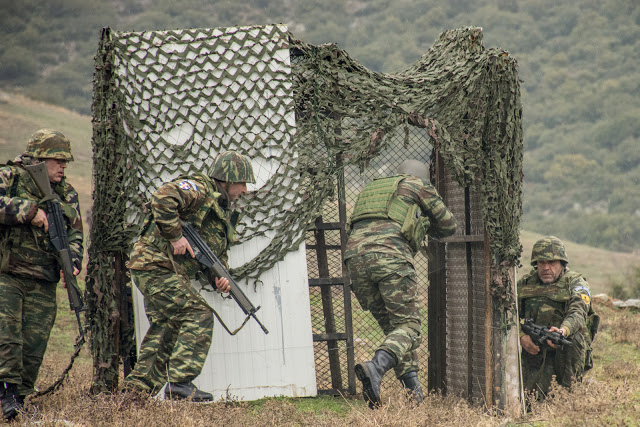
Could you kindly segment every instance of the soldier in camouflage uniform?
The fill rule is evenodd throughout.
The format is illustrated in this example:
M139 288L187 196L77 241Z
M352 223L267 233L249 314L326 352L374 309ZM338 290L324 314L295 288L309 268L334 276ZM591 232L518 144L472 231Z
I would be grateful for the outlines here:
M356 375L363 383L363 396L372 409L380 405L380 384L383 376L391 367L414 403L418 404L424 399L417 373L419 368L416 350L421 342L421 319L418 298L418 282L414 264L414 254L422 248L426 234L438 238L452 235L456 228L456 221L428 179L428 170L425 164L416 160L407 160L399 166L398 175L377 179L368 184L358 197L350 222L350 231L345 253L345 262L351 279L352 289L363 309L370 311L386 335L384 342L378 347L372 360L358 364L355 368Z
M181 231L180 218L197 228L203 239L222 262L227 263L227 249L234 240L238 214L232 210L232 203L246 191L246 182L254 183L255 179L251 163L239 153L228 151L217 156L207 176L199 173L179 178L160 187L152 196L150 217L133 249L128 266L135 283L144 296L146 312L150 322L150 327L141 345L140 354L134 369L125 380L125 387L154 394L169 380L165 392L166 398L191 399L195 401L212 401L212 395L197 389L192 382L201 372L212 341L213 323L213 311L203 298L191 287L191 279L202 274L222 292L229 292L228 279L215 277L210 270L201 271L203 267L194 258L193 250Z
M566 346L562 349L557 348L549 341L541 348L533 343L532 338L521 330L520 335L520 343L522 347L522 363L524 387L527 392L533 392L538 399L543 399L550 388L553 375L561 386L569 387L573 381L580 380L585 370L592 368L591 344L599 319L591 307L591 298L587 281L578 273L567 268L568 260L563 242L554 236L547 236L536 242L532 250L531 262L533 269L518 281L517 286L519 317L523 319L532 319L534 323L560 333L572 342L572 346Z
M68 238L75 275L80 272L83 254L83 229L77 193L65 179L64 172L68 162L73 160L68 139L61 132L42 128L31 137L24 154L0 167L0 395L4 417L10 419L16 416L23 406L25 395L32 394L56 315L56 286L61 277L57 254L50 241L48 233L47 204L36 184L23 166L43 161L46 166L52 189L60 199L62 209L66 217Z

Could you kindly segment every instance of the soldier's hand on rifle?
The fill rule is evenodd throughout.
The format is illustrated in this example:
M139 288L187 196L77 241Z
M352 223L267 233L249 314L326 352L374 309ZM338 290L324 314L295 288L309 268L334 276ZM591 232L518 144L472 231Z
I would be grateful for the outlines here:
M520 343L522 347L523 348L529 353L533 355L535 355L539 353L540 349L537 345L536 346L530 336L525 334L520 339Z
M67 286L65 279L63 270L60 270L60 275L62 283L64 288L68 287ZM79 274L80 270L76 267L74 267L74 271L73 272L74 276L76 276Z
M46 214L42 209L38 208L38 210L34 218L32 219L31 224L37 227L43 227L45 232L48 232L48 222Z
M216 278L215 281L217 287L220 291L224 293L229 292L231 288L229 284L229 280L227 278L221 277L223 278Z
M566 330L563 328L558 328L554 326L551 326L549 329L550 332L557 332L561 333L563 337L566 337ZM547 343L553 348L556 349L557 347L552 341L548 340L547 339Z
M192 258L196 258L194 252L191 246L187 240L183 235L179 240L171 242L173 249L173 255L183 255L188 251Z

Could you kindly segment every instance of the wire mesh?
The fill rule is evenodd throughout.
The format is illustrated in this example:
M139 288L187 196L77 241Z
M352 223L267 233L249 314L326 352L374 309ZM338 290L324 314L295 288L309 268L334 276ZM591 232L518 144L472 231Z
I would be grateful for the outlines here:
M433 144L425 129L414 127L406 127L406 132L396 132L390 141L389 145L374 158L363 169L353 164L344 167L345 184L345 198L347 217L351 215L359 193L372 179L395 174L400 163L407 159L416 159L429 164L433 154ZM341 386L346 387L347 369L345 341L339 341L334 346L324 342L317 342L314 347L316 364L316 381L319 390L335 389L337 384L335 377L339 376L342 380ZM384 334L374 318L369 312L362 309L354 294L351 293L354 355L356 363L370 359L378 346L384 339ZM343 266L339 230L322 232L327 251L326 256L328 265L327 276L322 274L318 264L318 231L307 232L306 237L309 278L342 278ZM310 293L312 322L314 335L330 332L325 329L327 323L333 325L336 331L344 331L344 316L343 291L341 286L331 286L332 311L324 307L320 289L312 288ZM417 351L420 363L419 375L422 382L426 383L427 365L427 306L429 262L427 258L419 252L414 259L419 282L419 299L422 317L422 330L423 340ZM339 221L337 196L325 201L322 218L323 222L335 222ZM388 390L399 390L400 385L393 375L385 375L382 387ZM338 352L339 372L332 372L331 361L329 355L333 352ZM349 123L343 119L342 124L343 135L348 135ZM334 317L328 321L325 317L328 313ZM357 391L361 392L361 385L356 382Z

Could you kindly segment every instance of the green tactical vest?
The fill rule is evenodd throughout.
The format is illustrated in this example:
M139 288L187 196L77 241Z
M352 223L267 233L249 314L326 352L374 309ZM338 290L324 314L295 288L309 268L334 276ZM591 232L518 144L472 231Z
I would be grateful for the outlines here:
M547 286L540 286L538 277L536 273L532 273L526 283L518 289L518 299L522 300L533 297L545 297L557 302L565 303L570 299L572 286L582 277L579 273L569 270L557 281Z
M237 237L235 227L239 220L239 216L233 214L229 218L225 213L223 209L219 206L218 201L222 194L215 190L215 185L208 176L198 173L187 176L180 176L175 180L186 179L195 179L206 186L207 190L207 195L200 209L183 219L198 229L201 228L203 222L206 216L211 212L225 223L226 236L228 244L234 243ZM170 244L165 238L160 235L160 230L157 226L154 220L153 215L149 212L144 220L142 230L140 235L146 235L149 242L154 243L165 252L168 254L172 253Z
M547 307L547 311L538 316L537 322L544 324L560 323L563 319L553 319L553 310L548 309L553 305L557 305L564 314L565 309L565 305L571 296L571 291L577 282L582 278L581 274L569 270L560 280L548 286L539 286L537 275L535 272L530 273L524 285L518 288L518 298L520 307L524 309L523 301L528 298L537 297L544 297L549 298L553 302ZM591 303L589 303L589 308L587 313L585 338L587 343L587 347L585 357L584 372L593 368L592 343L598 330L600 319L599 315L594 311Z
M525 284L518 288L518 299L522 308L524 308L523 301L528 298L537 297L545 297L556 303L564 313L565 308L565 304L569 301L573 287L582 279L582 275L569 269L559 280L552 284L547 286L540 286L537 273L531 272ZM586 329L589 333L590 343L597 332L599 321L599 316L593 309L590 302L587 317ZM543 313L543 319L538 319L539 322L547 324L559 323L563 320L562 318L552 319L554 318L545 319Z
M359 194L350 222L347 226L348 231L357 221L378 219L383 220L391 219L401 225L401 231L415 253L421 248L429 226L429 219L422 215L419 205L415 203L410 205L397 196L397 190L399 183L410 175L399 175L395 176L375 179Z
M18 242L19 236L19 232L16 227L10 227L0 223L0 273L8 272L9 268L10 249L13 245L14 241ZM19 174L17 172L11 183L6 196L10 198L16 197L19 178L18 179ZM0 165L1 168L8 165Z
M237 239L235 227L239 219L237 215L227 216L218 203L218 200L222 194L216 191L214 183L207 175L196 173L189 177L184 176L177 179L187 179L194 178L198 181L204 183L207 187L207 196L199 211L193 214L189 220L193 226L199 229L202 225L202 223L209 212L213 211L217 217L224 221L226 225L226 231L227 239L229 244L233 243Z
M54 251L45 243L37 243L48 241L47 234L42 230L33 228L29 225L13 226L0 225L0 272L7 272L9 268L9 259L12 251L19 251L32 259L32 264L40 266L57 266L58 262ZM39 202L38 198L42 195L26 170L19 165L11 161L1 167L7 166L12 168L14 177L8 189L7 197L21 197ZM78 215L73 208L62 201L60 205L63 212L72 222L76 220ZM59 196L60 200L64 200L64 194L65 180L52 186L52 191ZM34 245L34 240L39 247L28 246L27 241ZM29 240L23 233L29 233Z

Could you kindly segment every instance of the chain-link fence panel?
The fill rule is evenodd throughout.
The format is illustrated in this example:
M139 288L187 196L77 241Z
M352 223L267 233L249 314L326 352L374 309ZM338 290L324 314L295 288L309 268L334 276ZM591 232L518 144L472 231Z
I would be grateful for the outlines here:
M415 159L429 164L432 157L434 148L430 137L424 129L412 126L407 129L407 133L396 134L389 142L387 146L363 168L357 165L347 165L344 169L345 202L347 217L350 217L359 194L366 185L374 179L395 174L400 163L407 159ZM343 270L339 232L335 230L330 232L307 232L307 259L310 278L326 277L339 278L346 274L346 269ZM356 362L370 360L379 344L384 340L384 334L371 313L362 308L352 293L352 301L353 349ZM319 389L335 389L338 384L345 385L345 380L340 383L335 381L335 361L329 356L333 353L339 356L340 379L346 379L348 374L346 370L346 345L343 340L333 343L315 343L317 385ZM330 303L333 309L326 308L320 289L312 290L311 302L314 333L326 333L327 323L339 331L345 331L344 320L346 316L342 302L344 296L342 286L335 286L330 289L333 297ZM427 366L427 325L426 318L429 263L427 257L419 251L415 257L415 265L419 283L419 300L422 316L422 332L424 339L417 351L420 361L420 377L425 383ZM324 205L322 218L323 222L338 222L338 198L334 195ZM329 265L324 270L318 260L318 238L319 233L326 251L326 261ZM400 391L400 385L392 374L384 377L384 389ZM343 129L349 129L349 120L343 120L341 124ZM326 315L331 315L333 320L327 321ZM361 386L358 381L356 390L361 391Z

